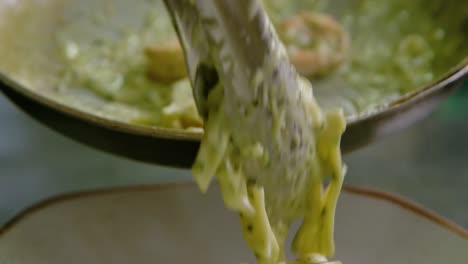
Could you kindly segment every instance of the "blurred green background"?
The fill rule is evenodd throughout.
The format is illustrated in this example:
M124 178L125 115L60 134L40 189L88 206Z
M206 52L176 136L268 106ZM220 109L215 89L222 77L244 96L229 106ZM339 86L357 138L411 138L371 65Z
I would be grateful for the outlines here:
M2 96L0 98L0 226L24 208L44 198L67 192L105 187L184 180L190 180L190 171L144 164L126 160L103 153L74 142L44 127L21 112ZM406 196L447 217L468 228L468 81L464 86L446 102L429 118L403 132L394 135L345 157L349 170L346 180L348 184L375 187Z

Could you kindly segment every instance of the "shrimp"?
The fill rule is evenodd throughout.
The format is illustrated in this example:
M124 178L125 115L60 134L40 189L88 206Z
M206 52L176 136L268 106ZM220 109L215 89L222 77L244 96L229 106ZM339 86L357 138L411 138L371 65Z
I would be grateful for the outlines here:
M328 74L332 72L345 62L349 48L349 37L347 33L333 17L327 15L314 13L303 13L286 19L277 26L278 32L280 37L287 47L289 58L292 63L300 74L309 78L320 77ZM184 54L179 42L175 39L163 43L146 48L145 51L148 63L148 71L151 78L157 82L168 83L172 83L187 77L187 72L184 58Z
M290 60L300 74L308 78L319 77L323 76L332 72L345 62L349 48L349 37L347 33L333 17L327 15L314 13L303 13L283 20L277 27L279 36L286 45Z
M184 54L179 42L177 39L175 39L160 44L148 47L145 50L145 54L147 58L148 67L148 71L150 78L157 82L166 83L172 83L182 79L187 76L187 72L185 62Z

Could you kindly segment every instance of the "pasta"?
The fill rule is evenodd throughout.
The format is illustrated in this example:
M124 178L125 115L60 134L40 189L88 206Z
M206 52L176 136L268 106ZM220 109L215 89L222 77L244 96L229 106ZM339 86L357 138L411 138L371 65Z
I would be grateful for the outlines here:
M251 1L245 13L253 14L251 20L260 19L265 23L261 38L266 38L271 42L266 56L254 67L246 71L232 46L223 43L229 30L225 24L216 24L216 13L212 11L202 12L214 7L199 6L203 19L213 21L204 28L208 41L212 40L210 49L220 80L209 93L206 101L208 113L204 120L205 132L192 172L200 188L204 193L215 175L219 183L225 205L230 209L238 212L244 237L260 264L275 264L285 261L284 253L285 239L291 222L303 217L303 223L295 237L292 248L301 257L294 263L319 263L334 255L333 229L335 208L344 177L344 167L342 163L339 145L341 136L345 128L345 119L342 110L325 112L318 106L309 83L298 74L289 63L286 50L282 45L260 6ZM228 71L224 65L230 65Z

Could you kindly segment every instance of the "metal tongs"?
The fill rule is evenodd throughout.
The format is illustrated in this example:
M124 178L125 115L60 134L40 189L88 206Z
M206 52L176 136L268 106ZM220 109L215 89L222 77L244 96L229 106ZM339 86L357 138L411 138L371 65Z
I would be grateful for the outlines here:
M236 87L230 87L234 82L238 84L243 82L247 85L256 69L262 66L266 55L284 52L279 44L279 40L276 36L272 36L269 32L274 32L272 24L261 7L261 1L257 0L164 0L170 13L181 44L184 50L189 78L192 84L195 99L199 112L203 115L207 115L206 98L212 87L221 79L228 90ZM224 57L227 53L233 56L235 65L227 65ZM286 59L282 65L289 64ZM229 43L218 43L225 41Z

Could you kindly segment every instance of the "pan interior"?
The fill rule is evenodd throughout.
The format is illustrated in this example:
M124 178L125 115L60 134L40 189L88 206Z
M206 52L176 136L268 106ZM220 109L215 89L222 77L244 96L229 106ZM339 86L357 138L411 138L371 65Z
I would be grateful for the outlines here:
M191 91L188 81L184 79L169 85L152 81L147 76L144 52L145 47L162 43L176 37L162 0L131 1L119 0L83 0L79 1L65 0L0 0L0 71L26 88L59 102L98 116L129 123L177 128L173 123L164 121L165 109L174 102L182 104L193 104ZM423 88L439 79L468 55L468 46L463 43L468 33L468 6L457 0L408 1L402 0L343 0L325 1L308 7L305 0L293 1L267 0L266 4L272 17L276 22L305 8L312 8L335 16L351 35L351 50L348 62L337 71L321 79L313 80L316 95L320 104L326 108L342 107L348 117L355 117L386 106L390 102L406 94Z

